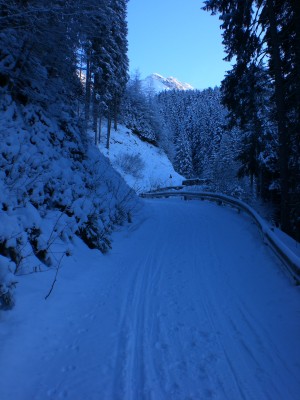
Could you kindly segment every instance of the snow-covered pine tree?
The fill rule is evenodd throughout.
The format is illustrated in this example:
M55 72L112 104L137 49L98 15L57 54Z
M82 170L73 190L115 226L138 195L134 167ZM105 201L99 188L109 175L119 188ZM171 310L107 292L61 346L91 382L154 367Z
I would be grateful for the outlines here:
M113 12L112 34L114 39L115 47L113 54L114 76L114 82L112 90L113 95L112 102L112 108L114 123L114 128L117 129L117 125L120 106L123 95L129 78L128 73L129 62L127 54L128 47L127 38L127 22L126 18L127 12L127 6L128 0L113 0L111 4Z
M203 176L204 171L208 172L212 153L218 148L224 128L226 112L225 108L220 104L220 92L218 88L201 91L196 90L183 92L181 91L170 91L158 94L157 99L161 115L168 132L170 132L169 136L174 143L176 163L178 166L178 154L180 143L189 142L190 152L192 163L192 175L197 176ZM181 138L177 140L181 135L185 135L185 140ZM181 152L184 154L185 150Z
M192 157L191 150L190 142L187 137L184 131L182 131L179 135L176 140L176 152L175 156L174 165L177 171L185 177L190 179L193 175Z
M101 0L98 5L98 12L93 18L93 25L89 28L87 32L83 32L83 40L86 57L86 94L85 111L86 129L90 118L90 109L92 106L93 122L93 128L95 135L95 141L97 144L99 134L98 123L100 128L103 116L107 118L107 147L109 147L110 132L112 119L114 119L116 129L120 102L123 95L128 78L127 31L126 11L127 1L123 0L113 0L115 1Z
M157 144L157 134L160 129L160 124L155 107L155 105L144 92L142 86L138 70L133 77L128 82L125 93L122 100L121 107L121 122L130 129L143 140L153 144Z

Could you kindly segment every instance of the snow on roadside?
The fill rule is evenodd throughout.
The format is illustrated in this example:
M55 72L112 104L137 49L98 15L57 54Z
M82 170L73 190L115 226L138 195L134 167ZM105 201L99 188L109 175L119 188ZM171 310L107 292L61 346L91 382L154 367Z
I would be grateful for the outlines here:
M184 178L175 171L170 161L162 149L141 140L128 129L120 124L117 131L112 129L109 152L105 147L106 135L103 135L100 145L101 152L109 158L113 166L123 177L128 185L138 193L143 191L147 191L159 187L164 187L168 186L181 185ZM120 164L124 155L135 156L141 159L143 167L138 170L128 171L124 170Z
M64 243L64 251L68 253L68 244L76 234L91 248L97 248L104 252L109 250L111 233L115 227L133 218L135 209L139 203L136 194L110 165L109 160L99 153L98 149L87 141L85 135L78 127L75 121L64 111L56 118L35 104L20 107L11 96L7 95L0 98L0 255L0 309L10 309L13 305L13 301L16 277L23 274L29 274L35 271L56 267L57 260L52 249L53 244L57 241Z
M300 258L300 243L295 240L278 228L273 228L275 235L289 248Z

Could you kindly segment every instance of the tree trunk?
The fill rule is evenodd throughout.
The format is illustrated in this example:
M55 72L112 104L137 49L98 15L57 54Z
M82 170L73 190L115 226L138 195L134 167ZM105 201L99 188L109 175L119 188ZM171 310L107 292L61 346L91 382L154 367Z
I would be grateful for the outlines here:
M101 111L99 117L98 132L98 143L100 143L101 137L102 121L102 116Z
M112 123L111 118L110 111L108 111L107 124L107 138L106 147L109 151L110 143L111 127L111 121Z
M296 143L296 147L294 151L299 160L300 154L300 0L291 0L292 7L294 14L295 36L295 58L296 80L296 113L295 134L294 143ZM295 201L294 210L294 216L300 215L300 192L299 188L300 176L300 165L298 161L295 166L295 170L293 174L293 188ZM298 221L294 224L295 226L293 227L296 232L296 240L300 241L300 220L298 217Z
M296 78L297 76L296 85L297 94L296 96L297 100L298 122L300 125L300 1L298 0L291 0L292 8L294 12L294 17L295 33L296 33L295 40L295 50L296 72Z
M79 73L79 77L80 83L82 82L82 78L83 62L83 58L82 49L80 52L80 62ZM82 99L80 98L78 99L77 114L78 119L80 115L80 110L82 102Z
M97 124L98 120L97 115L95 117L95 112L94 110L93 122L93 126L94 136L95 144L97 147L98 143L98 128ZM95 109L95 106L94 107Z
M95 90L94 92L93 97L93 128L95 140L95 145L99 144L98 143L98 105L95 94Z
M277 122L279 137L279 157L281 197L280 211L281 229L286 232L289 232L289 201L288 197L289 191L289 184L288 161L289 156L288 135L286 121L286 114L284 101L285 97L284 84L282 72L282 62L280 56L280 50L277 26L276 15L274 11L274 5L272 0L267 0L267 9L270 27L271 49L270 54L274 68L275 88L275 97L277 116Z
M295 58L296 80L296 124L296 143L299 143L296 151L300 152L300 0L293 0L291 1L294 14L295 36ZM299 168L297 173L300 173Z
M95 140L95 145L99 144L98 143L98 121L99 107L99 103L97 97L97 91L99 87L99 82L98 75L96 72L94 75L93 94L93 128Z
M118 125L118 104L117 100L115 100L114 105L114 130L117 131Z
M86 78L86 84L85 103L85 132L87 132L88 128L88 124L90 116L90 112L91 92L91 81L90 62L90 50L88 50L87 53L87 59Z

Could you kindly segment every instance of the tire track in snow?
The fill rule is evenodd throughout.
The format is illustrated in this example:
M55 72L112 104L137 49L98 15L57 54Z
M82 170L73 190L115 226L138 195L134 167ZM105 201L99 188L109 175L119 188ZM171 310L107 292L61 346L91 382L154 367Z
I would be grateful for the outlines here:
M151 385L155 387L157 396L159 378L157 378L157 373L153 364L152 355L153 344L151 339L157 335L158 329L156 316L156 311L152 305L159 286L160 270L161 266L157 260L157 252L158 244L155 242L150 244L147 255L135 263L134 267L136 275L129 288L122 312L119 330L120 336L115 358L115 372L114 381L112 389L112 398L117 399L151 399ZM144 368L147 367L147 375Z
M194 264L195 274L200 274L201 278L201 291L199 295L199 303L198 310L203 310L208 322L209 330L215 339L214 343L219 362L216 368L221 371L222 382L218 376L216 382L220 391L222 394L221 399L248 399L241 387L237 373L225 347L222 339L222 335L218 321L219 317L218 313L219 305L216 301L213 293L216 275L222 271L214 269L218 264L213 243L213 238L211 232L211 222L208 218L204 216L201 231L206 233L205 238L200 241L199 237L195 237L194 247L197 248L197 243L202 242L201 248L198 253L202 254L204 262L199 256L195 256L196 260Z
M195 251L193 238L183 232L176 232L176 228L172 226L173 238L171 231L167 248L168 260L163 288L165 293L165 301L160 308L160 357L155 361L165 367L165 390L167 394L164 399L170 398L175 399L189 398L194 399L202 398L209 399L217 398L217 390L224 394L221 383L214 375L214 371L218 358L215 351L215 342L214 335L209 331L208 320L202 309L198 312L199 305L197 298L200 284L199 274L190 262L186 263L188 253ZM177 214L174 223L182 227L188 224L186 210ZM180 242L180 246L174 242L175 238ZM221 399L227 399L223 395Z
M230 329L227 318L223 311L224 305L223 303L225 299L222 296L216 297L216 293L219 295L220 285L216 285L220 278L222 279L222 290L227 289L227 276L226 265L221 268L221 262L216 250L214 233L211 228L211 224L207 224L206 229L208 241L207 241L209 265L210 271L206 269L203 274L205 278L209 277L209 281L206 281L205 292L210 301L210 305L202 298L202 302L208 316L211 316L212 310L215 318L211 318L211 325L214 330L218 332L218 345L225 358L225 363L223 373L227 375L227 381L233 381L236 392L231 394L232 398L240 398L246 400L251 399L255 400L260 397L252 397L251 393L252 389L245 380L245 377L241 375L241 371L245 371L247 364L243 362L241 367L241 362L237 363L240 358L240 348L237 349L236 342L232 338ZM234 309L234 304L230 304L230 311L238 318Z

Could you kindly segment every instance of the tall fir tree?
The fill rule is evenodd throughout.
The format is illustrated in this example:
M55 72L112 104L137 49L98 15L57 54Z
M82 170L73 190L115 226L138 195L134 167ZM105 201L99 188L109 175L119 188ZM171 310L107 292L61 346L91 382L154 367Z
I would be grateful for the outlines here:
M274 121L276 121L278 134L278 155L280 190L280 219L282 229L287 232L296 234L298 227L292 222L296 207L300 211L299 166L297 161L299 157L299 146L293 146L299 136L299 85L297 75L299 78L299 28L297 24L299 20L299 5L293 0L254 0L250 1L214 0L206 0L204 9L213 13L219 13L223 32L223 41L227 55L226 59L230 61L235 58L235 67L225 79L238 79L238 71L249 72L249 68L254 64L258 67L263 66L269 75L265 84L271 79L274 87L274 95L272 99L274 106ZM243 113L247 113L248 104L244 102L245 109ZM294 95L295 101L290 101Z

